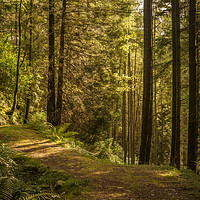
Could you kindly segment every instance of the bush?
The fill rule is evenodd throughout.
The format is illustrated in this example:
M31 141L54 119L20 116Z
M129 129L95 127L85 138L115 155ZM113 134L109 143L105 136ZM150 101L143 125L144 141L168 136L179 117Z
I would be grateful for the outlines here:
M123 150L121 146L114 141L113 142L113 138L109 138L111 139L106 139L105 141L101 141L94 144L95 147L94 151L97 157L101 159L105 159L110 161L114 163L122 163L123 155Z

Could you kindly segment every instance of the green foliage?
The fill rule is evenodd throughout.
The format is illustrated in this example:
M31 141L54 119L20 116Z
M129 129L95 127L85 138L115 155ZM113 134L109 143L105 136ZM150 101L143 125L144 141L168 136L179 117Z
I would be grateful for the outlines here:
M17 58L16 54L14 53L14 49L12 45L9 42L9 36L7 35L3 35L1 32L0 37L0 78L1 82L0 89L1 92L6 92L8 95L9 91L11 93L14 87L15 83L15 69Z
M42 132L43 131L47 129L48 129L48 124L46 122L46 113L42 112L37 112L32 114L31 114L29 118L28 124L34 129Z
M6 113L10 108L11 99L12 95L11 95L14 88L15 82L15 67L17 58L15 53L13 53L14 51L14 49L12 45L10 44L9 37L8 35L0 33L0 84L0 125L7 124L9 120L6 114Z
M47 170L39 179L40 182L46 184L53 190L57 184L58 181L65 181L69 179L69 176L65 175L66 174L62 171L52 170Z
M0 177L0 199L7 200L11 200L15 196L17 191L17 187L19 183L19 180L14 177L10 176L12 177Z
M5 177L10 176L11 174L11 172L16 165L17 164L13 161L14 160L10 158L9 153L10 155L13 151L7 148L6 148L2 145L0 145L0 176Z
M42 193L40 194L30 195L26 197L19 198L19 200L54 200L59 199L61 198L57 195L50 193Z
M73 195L81 195L83 188L84 187L88 185L88 181L83 179L83 180L76 179L72 178L68 179L70 180L64 181L57 181L56 186L57 191L61 192L59 193L63 193L65 194L69 193Z
M75 136L79 134L78 132L70 131L66 130L69 128L70 124L71 123L66 123L56 127L46 121L46 114L43 112L36 112L36 113L31 115L29 119L28 123L31 127L39 132L44 136L49 138L53 140L56 140L64 142L71 142L71 143L75 140Z
M69 141L74 141L75 137L75 136L79 134L78 132L68 131L67 129L69 128L70 124L71 123L66 123L64 124L63 124L57 127L53 127L53 136L59 139L60 140L67 139Z
M78 132L68 131L70 124L71 123L66 123L60 126L56 127L55 127L49 123L46 122L45 117L46 117L44 113L36 113L30 117L29 124L31 127L38 131L43 135L49 138L54 141L58 141L57 142L70 144L70 146L82 154L88 156L94 156L101 159L105 159L111 161L111 162L122 163L123 151L122 147L118 144L111 138L112 139L106 139L103 141L97 142L93 145L91 145L89 141L89 143L87 147L84 143L76 139L76 136L80 137ZM90 134L90 137L92 137L92 134ZM91 148L93 152L90 152ZM89 149L89 152L88 150L85 149ZM101 123L100 120L99 123Z
M113 140L112 138L108 139L104 140L106 141L102 141L95 143L95 149L94 151L97 157L101 159L105 159L110 161L113 162L118 163L122 163L123 161L123 150L121 146L114 141Z
M0 159L0 199L5 200L12 200L17 199L22 200L31 199L38 200L51 200L64 199L71 195L77 195L81 194L82 188L87 185L87 181L75 179L61 171L52 170L38 161L34 159L28 157L21 153L17 153L8 149L3 146L0 146L0 152L1 150Z

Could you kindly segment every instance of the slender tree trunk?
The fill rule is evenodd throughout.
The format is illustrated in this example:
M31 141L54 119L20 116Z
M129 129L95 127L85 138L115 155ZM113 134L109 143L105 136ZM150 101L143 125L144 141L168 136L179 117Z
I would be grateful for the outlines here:
M129 87L128 98L128 143L127 141L128 147L128 164L130 164L130 160L132 156L131 155L132 145L133 137L132 139L133 129L133 100L132 83L132 77L131 60L131 53L129 48L128 59L128 75L129 79L128 83Z
M188 138L188 160L187 164L188 168L195 171L196 170L197 152L197 139L198 135L197 124L197 98L196 73L196 49L195 44L196 24L196 0L190 0L189 17L189 117Z
M17 24L18 20L18 3L16 3L15 6L15 44L17 48L18 42L18 22Z
M164 164L164 144L163 146L164 142L164 136L163 138L164 134L164 121L163 106L163 100L162 96L163 98L162 94L163 92L161 88L161 98L160 96L161 100L161 114L162 112L161 117L162 115L161 122L161 126L160 141L160 164Z
M18 24L19 34L18 49L17 63L16 74L16 80L14 94L13 100L13 104L11 109L12 110L7 113L10 117L13 115L13 114L16 108L17 102L17 97L19 82L19 72L20 64L21 48L21 14L22 0L20 0L19 10L18 15ZM17 10L17 5L16 8ZM17 39L16 42L17 44Z
M60 125L61 124L62 106L63 88L63 76L64 58L64 50L65 46L64 45L65 29L65 25L66 7L66 0L63 0L63 4L62 19L61 31L60 46L60 54L59 63L58 80L58 87L57 104L57 112L56 125Z
M55 46L54 29L54 0L49 0L49 60L48 79L48 89L47 108L47 121L54 125L55 125L55 59L54 50Z
M132 153L131 154L131 164L135 164L135 138L136 126L137 120L136 105L136 90L135 92L136 88L136 74L137 58L137 49L135 49L135 56L134 71L134 76L133 74L134 78L133 83L134 91L132 91L132 100L133 98L132 107L133 116L132 119L132 141L131 145L132 143L131 149Z
M126 138L127 132L127 114L126 110L127 112L126 106L127 108L126 96L126 92L125 89L123 93L122 112L122 132L123 142L124 158L124 163L126 163L127 155L127 136ZM126 64L124 64L124 75L126 75Z
M197 145L197 162L200 163L200 142L199 138L200 140L199 129L200 121L198 120L200 120L199 116L200 104L200 98L199 94L200 95L199 91L200 77L200 57L199 53L200 53L199 49L200 41L200 34L199 36L200 32L200 18L199 14L197 14L196 23L197 21L196 26L196 34L197 32L196 38L197 50L196 48L197 64L197 130L198 136L197 134L198 139L196 140L198 140ZM200 9L200 2L197 2L197 8L196 6L197 11L195 12L199 13Z
M29 72L32 68L32 64L33 66L32 59L32 38L33 22L33 0L30 0L30 31L29 46L29 69L30 67ZM26 124L28 119L30 105L31 93L31 83L29 83L28 94L27 93L26 104L26 109L25 113L24 124Z
M180 78L180 72L181 74L180 67L180 17L179 4L179 0L172 0L172 26L173 56L173 86L172 115L172 135L171 150L170 165L175 167L179 169L180 167L180 105L181 107L180 92L181 85Z
M152 126L150 123L152 123L151 116L150 118L151 110L151 80L152 58L152 34L151 36L152 30L152 0L145 0L144 3L144 64L143 87L143 102L142 121L142 125L141 142L140 151L139 164L144 164L149 162L149 160L145 160L149 157L146 155L150 152L148 152L149 148L147 150L147 143L151 143L150 140L151 134L151 130L150 130ZM149 137L149 142L148 140Z
M155 153L152 159L155 164L157 165L158 163L158 149L159 137L157 129L157 79L158 78L154 78L154 131L155 145L155 149L154 147ZM156 61L155 45L156 33L156 19L154 16L153 25L153 44L154 48L153 53L153 71L154 77L156 77L157 72ZM156 12L156 11L157 10L153 11Z

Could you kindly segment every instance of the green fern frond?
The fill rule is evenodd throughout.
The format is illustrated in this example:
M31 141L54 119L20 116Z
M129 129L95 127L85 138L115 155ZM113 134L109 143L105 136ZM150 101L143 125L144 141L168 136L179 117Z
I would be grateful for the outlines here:
M12 199L13 196L15 192L19 181L14 177L0 177L0 200L8 200Z
M70 125L70 123L66 123L62 125L62 126L58 128L57 132L58 134L62 134L66 132L67 129Z
M61 198L57 195L50 193L42 193L40 194L30 195L30 196L19 198L19 200L57 200Z

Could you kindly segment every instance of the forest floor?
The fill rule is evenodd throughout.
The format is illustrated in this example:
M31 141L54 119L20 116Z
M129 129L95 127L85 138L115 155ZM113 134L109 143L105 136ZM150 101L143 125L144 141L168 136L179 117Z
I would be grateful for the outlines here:
M179 171L175 170L152 166L129 166L114 164L93 159L81 155L75 151L52 142L44 138L35 131L30 129L28 126L8 126L0 127L0 139L4 141L4 143L15 150L23 152L33 158L38 159L43 163L55 169L59 169L80 179L86 179L90 182L81 195L73 198L72 200L81 199L85 200L89 199L96 200L108 200L112 199L121 200L190 200L196 200L200 199L195 192L192 187L193 182L191 181L191 177L187 177L181 174Z

